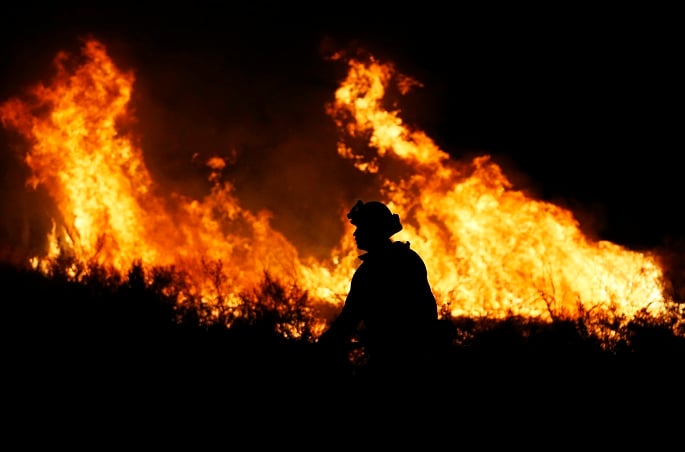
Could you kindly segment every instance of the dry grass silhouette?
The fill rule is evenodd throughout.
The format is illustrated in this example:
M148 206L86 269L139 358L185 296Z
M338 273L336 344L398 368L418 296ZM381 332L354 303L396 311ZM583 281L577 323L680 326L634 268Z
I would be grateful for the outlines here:
M447 423L443 428L453 428L447 419L466 420L495 413L517 422L524 418L546 423L575 411L583 419L627 410L637 416L683 415L679 403L684 372L685 338L681 305L658 319L644 312L631 319L590 312L579 318L559 318L550 323L514 316L504 319L442 317L443 343L429 380L399 387L391 381L369 384L364 379L363 349L350 350L350 361L333 365L322 354L309 327L312 315L304 291L283 287L266 275L261 289L246 295L236 310L223 312L212 324L190 304L176 304L176 298L184 289L173 269L145 269L135 265L125 278L94 269L82 269L76 281L72 267L57 268L49 274L7 265L0 271L4 294L2 302L3 361L6 409L13 414L31 407L30 418L47 407L77 407L82 416L110 416L122 410L130 415L192 417L215 410L245 420L251 416L278 422L323 421L327 416L354 413L370 422L382 411L395 416L421 411L423 418Z

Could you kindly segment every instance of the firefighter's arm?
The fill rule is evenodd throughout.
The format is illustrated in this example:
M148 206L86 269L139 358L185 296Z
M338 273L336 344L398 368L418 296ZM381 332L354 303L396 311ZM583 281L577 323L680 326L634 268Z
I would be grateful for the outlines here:
M356 300L353 293L350 292L340 313L332 322L328 329L320 336L318 342L323 345L334 345L339 346L349 339L352 334L355 330L360 321Z

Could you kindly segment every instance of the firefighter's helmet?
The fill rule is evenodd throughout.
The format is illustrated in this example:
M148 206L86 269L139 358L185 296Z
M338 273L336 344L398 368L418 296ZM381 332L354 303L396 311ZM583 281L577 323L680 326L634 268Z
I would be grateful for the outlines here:
M357 202L348 213L347 217L353 225L360 229L375 230L389 237L402 230L402 226L398 214L393 214L387 206L381 202L377 201L370 201L365 203L359 200Z

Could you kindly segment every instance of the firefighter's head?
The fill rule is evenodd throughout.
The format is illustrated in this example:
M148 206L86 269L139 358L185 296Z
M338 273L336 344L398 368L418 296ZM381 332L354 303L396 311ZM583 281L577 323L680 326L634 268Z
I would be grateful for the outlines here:
M348 213L347 216L351 223L356 226L356 230L354 234L359 248L369 250L369 245L380 241L384 242L396 233L402 230L402 226L398 214L393 214L385 204L377 201L370 201L365 203L359 200Z

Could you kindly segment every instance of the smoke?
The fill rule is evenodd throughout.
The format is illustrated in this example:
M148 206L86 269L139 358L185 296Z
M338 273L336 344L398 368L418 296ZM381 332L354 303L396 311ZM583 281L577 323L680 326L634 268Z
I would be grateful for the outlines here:
M243 207L255 212L265 210L271 213L272 226L284 234L304 256L325 258L342 234L341 211L359 197L366 195L370 181L337 155L335 127L324 106L332 100L337 81L330 66L316 46L300 48L301 53L294 52L290 42L287 55L252 42L249 54L244 48L217 52L215 43L205 51L195 51L198 41L193 39L193 50L183 48L156 53L156 45L144 52L138 47L125 50L135 67L136 79L133 106L138 122L132 127L138 136L149 168L161 194L178 193L197 200L207 194L211 186L206 160L216 155L228 163L221 173L222 181L232 184Z
M19 142L10 134L2 132L0 136L1 150L0 157L0 260L19 265L25 264L29 257L43 254L47 243L47 235L52 226L52 219L57 217L58 213L47 192L40 187L33 189L28 186L26 182L30 176L30 172L21 159L21 155L25 145Z

